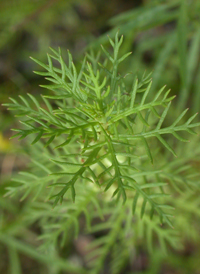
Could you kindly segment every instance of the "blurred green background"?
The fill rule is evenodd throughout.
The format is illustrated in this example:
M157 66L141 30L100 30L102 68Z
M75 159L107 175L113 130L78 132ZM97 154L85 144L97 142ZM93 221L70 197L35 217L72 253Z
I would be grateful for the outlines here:
M107 34L113 37L119 28L124 37L123 52L132 51L131 57L121 70L130 71L134 73L143 74L144 70L153 71L153 90L165 84L172 89L172 93L177 95L173 114L189 106L192 113L198 112L200 103L200 0L169 0L165 1L157 0L112 0L103 1L97 0L13 0L0 0L0 104L8 102L8 98L24 94L28 92L37 96L41 93L41 88L37 86L45 80L31 72L37 67L28 57L32 56L45 62L49 46L54 48L61 47L64 55L69 48L77 64L86 51L92 49L97 53L100 44L108 45ZM24 153L25 148L20 147L17 140L8 141L12 134L10 129L17 126L17 120L12 113L8 112L5 107L0 106L0 256L0 273L20 274L48 273L45 267L51 261L46 257L38 256L34 239L35 228L24 221L23 215L28 205L20 204L17 199L4 198L5 186L11 184L11 176L20 170L24 169L28 160ZM200 273L198 262L200 255L199 244L190 239L185 241L183 250L179 252L171 251L167 258L162 258L158 252L151 256L141 252L135 257L136 267L123 273L176 273ZM3 237L5 231L11 236L8 240ZM80 258L81 254L76 252L76 256ZM59 273L72 273L63 271ZM200 209L198 213L200 218Z

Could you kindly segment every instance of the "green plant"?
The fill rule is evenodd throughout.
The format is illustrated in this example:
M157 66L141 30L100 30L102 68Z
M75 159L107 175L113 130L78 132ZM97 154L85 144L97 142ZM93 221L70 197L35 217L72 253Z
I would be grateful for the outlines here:
M107 33L112 39L119 28L126 37L124 44L124 48L128 51L134 49L133 54L130 59L130 65L126 64L133 71L137 70L141 71L145 69L154 70L153 79L152 91L157 89L161 85L165 84L169 85L178 96L178 103L179 111L189 105L193 105L191 110L195 112L199 110L199 71L200 73L199 65L200 31L199 32L200 24L199 12L200 10L200 1L177 0L177 1L165 0L167 1L147 1L138 7L119 14L109 20L109 24L111 28L108 32L93 41L93 46L107 43Z
M12 129L17 132L13 137L27 138L31 140L31 135L35 135L31 143L35 148L28 148L31 161L29 171L20 173L14 180L15 184L7 188L7 195L13 196L20 193L22 201L28 197L34 200L25 218L28 223L39 222L42 232L40 239L42 240L41 249L51 252L59 246L64 246L69 241L70 229L74 227L74 233L78 238L79 232L79 220L83 213L87 230L94 234L100 231L108 231L103 237L97 238L89 244L87 258L90 273L101 273L109 253L110 273L119 273L127 263L129 259L129 251L133 249L133 244L144 233L149 251L154 249L155 234L162 249L166 250L166 241L176 249L178 240L176 232L171 229L173 225L172 212L175 203L170 195L184 195L193 193L199 189L198 175L187 157L177 157L174 149L177 145L175 139L185 142L190 142L185 138L186 133L195 134L193 128L200 125L193 122L197 114L189 118L186 113L188 109L184 110L177 118L173 118L172 122L166 119L172 100L175 96L169 96L169 90L164 86L159 91L150 93L152 82L150 76L144 74L141 79L131 73L127 75L120 74L120 65L131 53L120 56L120 47L124 37L119 38L117 33L114 41L109 38L110 43L113 48L112 54L102 46L102 50L106 57L102 58L100 52L95 56L93 52L86 55L78 72L68 51L68 65L64 61L59 50L47 55L48 61L47 65L33 58L32 59L46 71L36 71L35 73L46 77L51 83L42 87L50 90L51 94L42 95L43 102L42 106L32 95L28 94L29 99L20 96L21 102L11 98L12 103L5 105L11 110L17 111L17 115L22 117L23 129ZM55 266L57 273L62 267L60 263ZM98 217L104 221L93 224ZM54 66L54 61L58 62L61 67ZM166 224L161 228L160 223Z

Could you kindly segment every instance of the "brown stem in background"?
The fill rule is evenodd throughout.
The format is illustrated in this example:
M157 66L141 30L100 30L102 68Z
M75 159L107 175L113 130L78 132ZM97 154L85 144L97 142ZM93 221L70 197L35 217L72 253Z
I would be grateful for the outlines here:
M61 0L50 0L45 3L46 4L41 5L38 9L31 14L26 17L23 21L15 26L12 27L12 30L15 31L19 30L21 28L25 25L30 21L36 18L39 14L43 12L56 2L58 2Z

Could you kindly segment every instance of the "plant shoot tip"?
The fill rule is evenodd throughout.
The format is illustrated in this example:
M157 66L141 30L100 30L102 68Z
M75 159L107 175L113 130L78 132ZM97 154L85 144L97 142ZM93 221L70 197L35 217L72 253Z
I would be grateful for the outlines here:
M68 106L65 101L65 96L48 96L41 94L40 95L46 103L46 98L54 99L53 98L63 99L63 103L53 106L53 111L47 109L50 103L43 106L38 105L37 100L33 95L27 92L28 98L32 99L31 103L35 103L33 109L26 100L26 97L18 95L19 99L15 100L16 95L12 100L12 93L9 99L13 101L9 104L3 104L10 109L18 109L20 115L15 115L15 117L19 116L23 116L24 120L18 122L31 128L19 129L14 129L15 133L8 137L10 140L17 136L22 139L32 133L37 135L30 146L42 138L44 138L38 153L44 156L44 162L41 161L41 166L50 163L65 163L65 161L60 161L60 157L68 158L69 154L72 159L67 165L75 166L76 170L68 173L63 173L46 169L50 174L45 171L46 181L50 182L43 187L48 190L58 186L64 189L55 195L49 195L45 197L44 202L50 202L50 208L52 212L56 206L64 208L63 197L65 192L71 188L72 193L69 199L69 203L77 204L77 197L75 200L75 182L78 177L90 185L93 183L95 187L99 189L100 198L97 202L97 211L100 211L100 219L107 221L106 212L101 212L101 205L99 201L105 202L106 191L109 189L109 185L120 183L111 196L110 200L114 202L113 209L117 207L117 203L124 211L126 198L133 198L125 195L127 195L126 190L132 190L131 181L134 185L137 193L137 183L127 171L128 176L122 175L127 172L122 170L125 162L124 168L132 168L134 176L140 175L140 173L145 173L145 171L134 166L134 160L136 156L142 164L144 156L150 166L149 170L158 174L158 176L164 174L165 168L161 169L156 168L156 161L151 155L151 150L154 151L154 143L146 145L146 151L150 153L143 154L143 150L140 151L140 144L134 146L130 141L140 137L147 138L159 134L172 133L181 130L188 131L192 133L189 129L200 125L200 123L191 124L187 122L179 127L178 123L189 108L186 109L177 119L171 127L159 127L167 112L168 108L160 117L155 109L155 116L159 116L158 125L155 132L153 128L148 131L142 129L144 123L147 118L140 117L141 123L141 130L134 132L131 125L140 125L137 118L135 119L138 115L138 111L142 111L146 112L146 109L150 111L152 107L162 106L166 107L178 95L167 96L171 90L168 85L161 86L161 90L156 94L165 98L163 100L157 99L144 106L143 107L146 94L140 102L137 98L135 105L135 97L137 97L137 90L143 92L146 88L143 89L143 85L151 86L156 70L153 69L151 73L145 69L142 78L138 77L138 70L128 73L124 72L120 75L117 69L112 82L109 75L106 79L105 74L101 76L103 80L98 92L96 90L96 82L98 82L98 76L101 75L101 71L105 71L109 72L106 66L106 62L102 64L95 59L95 63L98 67L97 74L93 67L93 57L86 54L82 64L82 68L79 76L73 78L69 83L65 83L65 77L66 75L64 62L61 56L61 48L55 51L50 47L51 51L47 55L49 61L49 65L45 65L33 57L29 56L29 58L44 68L47 72L34 71L32 72L43 76L43 79L48 79L56 84L49 85L39 85L39 87L56 89L60 86L62 90L62 94L65 94L63 90L66 86L67 95L72 96L72 103L69 104L69 111L64 112ZM63 147L69 143L63 141L61 135L61 143L58 138L58 144L52 145L52 151L60 153L55 159L52 155L46 153L46 149L56 136L60 136L61 134L65 135L67 140L72 139L74 150L70 150L66 155ZM173 213L167 217L167 211L165 216L165 210L171 209L175 210L176 208L172 206L163 205L164 210L162 214L162 208L158 210L160 217L158 227L160 231L166 223L170 228L174 229L173 224L176 228L170 218L174 218ZM124 35L119 33L120 27L115 36L106 34L114 51L119 47L123 39ZM170 180L165 181L159 179L149 187L162 186L167 187L166 195L171 202L174 198L173 193L170 189ZM134 91L132 96L126 91L126 85L125 81L121 83L125 77L130 74L133 74L132 82ZM69 49L67 49L68 60L66 68L70 67L70 70L76 74L76 62L72 60L71 54ZM70 182L57 184L52 182L56 176L73 176ZM164 147L162 148L170 152L172 159L177 160L172 157L181 158L176 161L182 160L184 156L177 156L175 151L168 146L168 143L163 140ZM113 59L107 51L107 49L103 43L99 47L99 53L104 51L108 61ZM50 62L53 58L57 59L61 65L61 69L54 69L54 64ZM7 190L3 197L13 196L12 184ZM118 91L126 98L123 100L119 99L123 104L117 104L117 110L115 105L118 100ZM24 203L29 197L27 194L19 197L20 201ZM76 82L79 83L79 80L83 86L76 90ZM101 182L102 174L108 177L103 183ZM100 170L95 167L91 169L91 166L100 164ZM85 169L89 174L88 170L92 172L90 176L85 175ZM113 98L109 98L108 93L114 93ZM135 203L134 201L134 206L137 210L137 198ZM132 51L124 55L125 57L133 53ZM161 95L166 87L166 95ZM150 197L151 193L147 192L144 194ZM111 103L107 104L107 95ZM51 215L57 214L57 208ZM191 142L192 136L190 140L182 140L187 142ZM162 193L158 192L158 196L162 197ZM86 196L85 193L88 189L84 190L83 196ZM127 103L131 97L131 104ZM91 97L88 95L91 88ZM119 149L114 146L119 144ZM141 215L145 214L145 208ZM100 151L103 146L104 152ZM155 221L150 219L151 224ZM63 119L58 117L64 115ZM105 183L108 183L106 190ZM97 197L94 192L94 199ZM36 126L31 124L36 122ZM150 175L145 175L146 177L151 176L151 172ZM120 87L125 88L122 91ZM99 103L102 99L102 105ZM128 145L128 149L124 148ZM157 205L159 209L159 201ZM119 229L123 229L122 225ZM49 155L53 158L48 158ZM121 182L116 181L121 179ZM152 213L155 208L152 208ZM152 218L154 215L150 214ZM84 86L86 90L84 92ZM120 123L122 120L122 126ZM130 147L134 147L134 150ZM138 156L134 154L140 154ZM167 159L165 161L167 165ZM16 101L23 102L19 103ZM140 195L139 191L137 194Z

